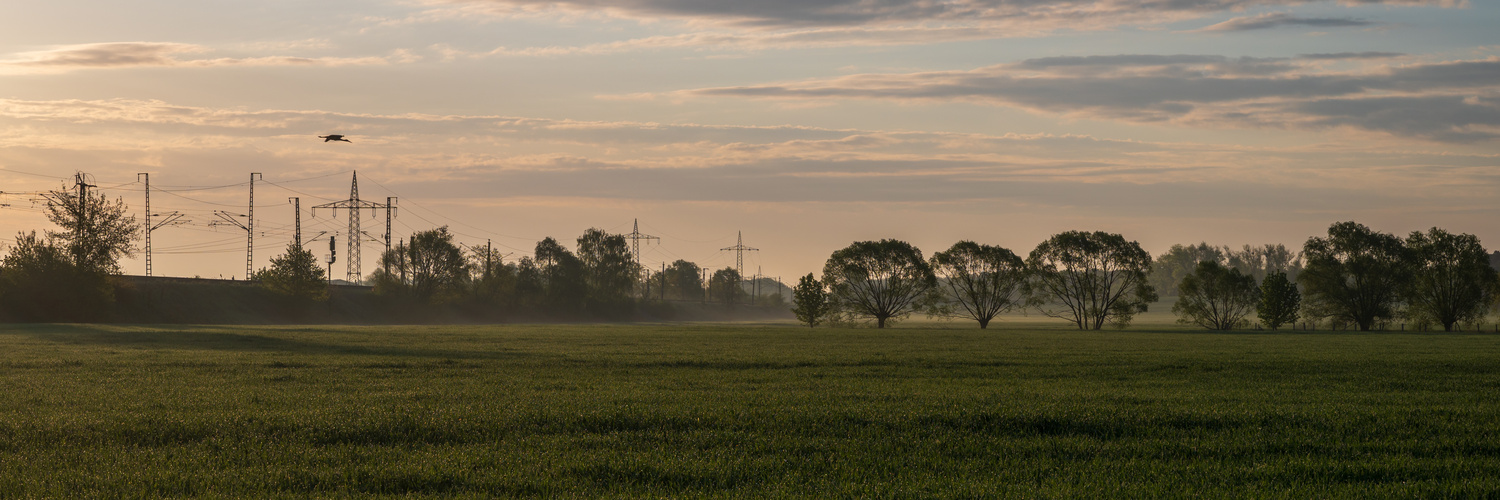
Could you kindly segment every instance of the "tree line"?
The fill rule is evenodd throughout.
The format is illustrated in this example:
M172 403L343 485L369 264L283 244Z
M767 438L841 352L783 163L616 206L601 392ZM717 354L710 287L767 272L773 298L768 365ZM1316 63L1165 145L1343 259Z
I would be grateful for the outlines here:
M1126 326L1163 294L1178 296L1173 309L1181 322L1213 329L1246 328L1253 312L1261 326L1273 329L1305 318L1369 330L1397 320L1449 329L1481 320L1500 297L1500 276L1477 237L1434 228L1401 238L1350 221L1332 224L1326 237L1310 237L1298 253L1279 245L1225 247L1176 245L1157 258L1117 233L1072 231L1059 233L1040 243L1024 259L1008 249L964 240L930 256L900 240L858 241L829 255L820 278L809 273L794 287L792 312L806 325L867 323L883 328L914 313L973 320L983 329L1000 314L1021 310L1064 320L1080 329ZM591 228L578 238L573 251L549 236L536 244L532 254L508 263L493 249L463 250L446 227L418 232L380 256L378 268L368 282L395 307L456 307L488 318L627 319L673 300L783 308L781 294L749 296L738 270L726 267L709 273L691 261L677 260L652 276L634 260L624 236ZM12 318L35 321L97 321L114 297L120 259L131 256L140 227L121 199L109 200L102 193L64 190L46 193L47 217L59 229L21 233L0 264L0 302ZM327 277L311 251L293 244L250 278L292 304L315 304L328 298Z
M623 236L592 228L579 237L573 250L549 236L536 244L533 254L508 262L492 248L463 249L446 227L417 232L379 257L378 268L367 281L389 306L414 310L441 308L456 310L473 319L530 319L605 320L631 319L643 311L662 318L673 301L711 302L731 308L745 306L786 311L780 294L746 293L745 280L736 269L727 267L709 272L695 263L680 259L653 274L636 262ZM0 306L9 317L27 321L95 321L103 319L119 288L120 259L131 256L141 228L121 199L108 200L102 193L64 190L47 192L47 217L60 229L21 233L0 264ZM285 308L312 308L329 299L328 276L313 252L291 242L284 251L249 279L278 297Z
M1450 233L1438 227L1401 238L1350 221L1331 224L1326 237L1310 237L1299 254L1280 245L1246 246L1237 250L1225 247L1176 245L1157 258L1117 233L1072 231L1056 234L1040 244L1024 259L1008 249L963 240L929 257L910 244L899 240L861 241L834 252L825 263L822 277L803 275L794 291L794 314L806 325L870 323L879 328L915 313L972 320L985 329L999 314L1022 310L1064 320L1083 330L1124 326L1158 300L1160 290L1178 297L1173 309L1181 322L1218 330L1249 327L1252 312L1262 327L1274 329L1306 318L1371 330L1396 319L1451 330L1461 324L1479 321L1500 299L1500 277L1493 262L1500 253L1489 254L1474 235Z

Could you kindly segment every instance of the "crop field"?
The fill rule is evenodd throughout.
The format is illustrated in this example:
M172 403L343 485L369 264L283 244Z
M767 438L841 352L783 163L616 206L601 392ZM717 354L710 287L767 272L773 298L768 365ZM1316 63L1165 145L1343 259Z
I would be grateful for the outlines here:
M11 497L730 497L1138 497L1213 496L1310 498L1390 496L1500 496L1500 336L1490 334L1311 332L1210 333L1149 324L1122 331L1076 332L1052 323L1011 322L985 332L962 325L904 325L895 329L806 329L787 324L551 325L365 327L176 327L61 325L0 326L0 496Z

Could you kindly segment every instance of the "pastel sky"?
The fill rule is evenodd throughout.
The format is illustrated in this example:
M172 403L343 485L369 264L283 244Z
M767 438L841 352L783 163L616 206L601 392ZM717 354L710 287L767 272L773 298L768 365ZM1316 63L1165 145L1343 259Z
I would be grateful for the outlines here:
M293 213L287 197L300 196L306 236L344 229L344 221L308 207L348 196L350 174L358 170L362 198L400 197L396 237L447 224L465 245L493 244L519 258L547 235L569 243L590 226L629 233L633 219L662 240L642 246L647 267L682 258L715 268L732 264L736 232L759 251L746 256L747 270L785 279L820 269L829 253L856 240L899 237L933 253L962 238L1005 246L1023 255L1051 234L1073 229L1118 232L1158 254L1174 243L1300 245L1335 221L1354 220L1397 235L1438 226L1500 246L1500 2L1454 0L669 0L139 1L59 0L0 4L0 204L0 236L47 226L30 193L60 187L79 171L139 212L145 193L136 173L151 173L153 212L180 211L192 223L153 232L155 275L244 278L244 230L212 223L216 210L245 214L250 173L256 171L256 267L265 266L290 240ZM365 244L363 270L373 270L380 243ZM323 143L316 135L347 134L353 143ZM379 235L384 219L366 217L364 230ZM125 264L127 274L144 273L140 255ZM309 243L321 257L327 243Z

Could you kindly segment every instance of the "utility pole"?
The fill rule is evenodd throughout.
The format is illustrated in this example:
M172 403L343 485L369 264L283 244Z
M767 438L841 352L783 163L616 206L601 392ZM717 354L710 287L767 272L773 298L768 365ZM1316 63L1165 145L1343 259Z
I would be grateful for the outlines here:
M255 181L258 177L262 177L260 173L250 173L249 196L247 219L247 272L245 276L247 280L251 279L253 272L253 250L254 228L254 189Z
M389 253L392 247L392 222L395 212L396 197L387 197L387 202L385 207L386 217L386 229L384 237L385 249L386 253ZM385 263L385 272L389 275L389 262Z
M295 222L294 243L300 249L302 244L300 217L300 199L297 197L289 197L288 199L294 206L294 218Z
M375 209L384 208L390 209L389 205L385 205L360 199L357 184L357 171L352 178L350 195L349 199L319 205L312 207L315 216L318 208L332 209L336 218L338 209L343 208L348 210L347 249L346 280L355 283L362 281L361 262L361 244L364 234L361 230L361 221L359 211L366 208L370 209L373 217ZM390 240L387 236L387 246Z
M78 190L78 226L80 234L86 242L90 235L86 234L87 230L92 225L85 223L87 216L86 211L87 207L88 189L97 186L86 183L86 175L81 172L75 172L75 184ZM85 257L84 251L81 245L75 247L74 251L75 265L82 264Z
M660 296L662 301L665 302L665 293L667 285L666 278L664 273L665 267L664 261L661 265L662 267L661 272L658 274L661 278L661 289Z
M184 224L188 221L182 220L183 215L176 211L167 212L162 214L152 214L150 207L150 192L149 173L138 173L138 179L144 179L145 189L145 217L144 222L145 256L145 276L153 276L153 267L151 233L162 227ZM152 216L161 216L160 222L152 224Z
M151 221L149 173L138 173L138 180L144 176L145 195L144 202L145 215L143 227L145 250L145 275L149 277L152 273L151 250L151 230L152 228Z
M78 210L80 222L86 220L87 194L88 188L97 186L86 183L85 176L82 172L75 172L75 185L78 190ZM84 228L87 224L80 224L80 228Z

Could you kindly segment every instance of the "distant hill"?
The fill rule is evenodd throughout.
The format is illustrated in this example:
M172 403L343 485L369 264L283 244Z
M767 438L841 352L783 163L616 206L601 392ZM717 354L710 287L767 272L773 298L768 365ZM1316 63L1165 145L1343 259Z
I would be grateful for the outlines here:
M1490 256L1490 263L1493 268L1500 270L1500 251L1494 251Z

